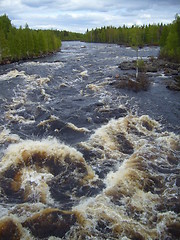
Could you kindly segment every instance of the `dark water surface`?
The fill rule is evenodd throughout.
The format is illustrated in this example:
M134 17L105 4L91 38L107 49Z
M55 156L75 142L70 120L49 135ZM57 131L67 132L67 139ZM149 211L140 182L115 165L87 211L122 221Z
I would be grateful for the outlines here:
M136 53L133 49L110 44L98 44L75 42L63 42L61 51L51 56L37 60L16 63L0 67L0 201L0 239L140 239L178 239L180 226L179 221L179 199L178 190L180 185L179 170L180 146L179 136L180 130L180 93L166 90L166 78L163 72L148 75L152 82L149 91L136 92L114 88L110 83L116 80L116 76L124 73L117 67L121 62L135 60ZM157 47L147 47L139 50L139 55L144 59L157 56L159 51Z

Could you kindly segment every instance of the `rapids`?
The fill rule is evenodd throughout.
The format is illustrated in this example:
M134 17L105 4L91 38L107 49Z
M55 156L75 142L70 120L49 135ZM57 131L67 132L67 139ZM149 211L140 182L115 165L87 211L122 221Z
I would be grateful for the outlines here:
M137 92L115 88L111 83L116 80L116 75L120 76L124 73L117 66L122 62L136 59L136 51L130 48L111 44L100 44L76 42L63 42L61 51L53 55L40 59L21 62L0 66L0 216L0 239L93 239L121 239L126 240L157 239L168 240L179 239L180 233L180 199L179 195L180 181L179 163L180 155L180 93L169 91L166 87L165 83L167 79L163 72L149 73L151 85L148 91ZM146 47L139 50L139 56L143 59L158 56L159 47Z

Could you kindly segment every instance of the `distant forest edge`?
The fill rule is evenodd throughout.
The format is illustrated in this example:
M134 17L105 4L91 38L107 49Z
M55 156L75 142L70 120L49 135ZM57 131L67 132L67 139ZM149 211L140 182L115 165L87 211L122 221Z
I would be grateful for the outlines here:
M175 20L170 24L165 25L163 24L158 24L138 26L135 25L131 27L124 26L117 28L112 26L108 27L97 28L94 30L87 30L85 34L54 30L33 30L29 28L27 24L24 28L21 27L18 29L12 26L10 19L6 15L0 16L0 64L16 61L23 59L35 58L49 54L58 51L61 46L61 41L80 41L100 43L113 43L139 48L147 45L150 46L160 46L160 56L174 62L180 63L180 17L176 13Z
M57 33L59 31L49 30L33 30L29 28L27 23L24 28L21 27L18 29L12 26L10 19L5 15L0 16L0 63L2 64L20 60L24 59L35 58L52 53L58 51L61 45L61 40Z
M159 24L158 25L152 24L154 25L133 26L130 28L125 26L117 28L113 27L105 27L98 29L87 31L85 35L85 41L90 42L113 43L134 47L152 46L160 46L161 48L160 52L160 56L167 59L171 61L178 62L180 63L180 17L176 13L175 19L172 23L167 25Z

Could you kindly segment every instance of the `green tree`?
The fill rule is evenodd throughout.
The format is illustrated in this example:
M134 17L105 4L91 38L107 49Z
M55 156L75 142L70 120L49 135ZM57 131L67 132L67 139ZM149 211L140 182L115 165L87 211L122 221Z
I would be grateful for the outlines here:
M162 43L160 44L162 45L161 52L160 51L161 56L167 58L172 61L179 62L180 62L180 18L177 14L174 21L169 27L169 31L166 39L165 41L165 38L163 42L161 38Z
M6 39L7 37L7 36L11 28L12 27L11 22L7 15L6 14L2 16L0 16L0 29L4 32L5 36Z
M4 31L0 28L0 62L5 60L9 53L9 50L7 42Z
M133 47L136 51L136 79L138 79L139 69L138 63L139 53L139 48L143 46L142 30L141 28L132 26L132 28L130 34L131 34L130 37L130 43L131 47Z

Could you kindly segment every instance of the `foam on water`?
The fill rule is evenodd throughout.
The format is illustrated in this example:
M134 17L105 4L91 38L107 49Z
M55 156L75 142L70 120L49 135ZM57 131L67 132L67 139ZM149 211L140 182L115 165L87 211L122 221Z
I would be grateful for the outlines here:
M0 81L4 81L12 79L12 78L21 77L23 78L25 74L25 72L23 71L19 71L16 69L14 70L13 70L5 74L0 75Z
M10 130L8 129L2 129L0 132L0 143L2 144L7 142L9 143L18 142L20 141L20 137L19 136L15 134L11 134Z
M38 125L38 127L43 126L43 127L54 121L58 120L59 118L53 115L52 114L49 118L49 119L41 121Z
M79 182L79 184L82 184L89 180L94 178L94 174L90 167L86 164L81 153L77 152L76 150L65 145L59 143L55 140L47 141L49 140L37 141L33 141L27 140L14 145L10 145L6 151L0 163L1 179L1 183L2 191L8 196L12 195L15 198L23 202L30 201L39 201L43 202L50 201L50 197L49 188L47 183L53 178L52 185L61 184L66 186L66 182L64 182L64 179L58 179L63 172L62 171L66 172L68 178L68 171L73 170L75 173L71 173L75 181ZM69 191L68 186L67 187L67 191Z
M97 236L115 239L120 239L124 237L128 237L128 239L164 239L170 235L175 240L177 236L176 227L179 223L178 210L178 205L175 206L171 201L177 201L178 197L178 187L175 180L178 176L178 172L177 168L168 162L168 156L173 156L176 160L175 165L178 164L179 150L180 144L179 137L174 134L165 132L159 132L159 124L151 119L147 116L137 117L128 116L128 117L116 120L112 120L106 125L97 130L91 137L88 143L83 143L89 152L96 147L95 153L101 152L91 159L97 168L101 161L111 161L113 157L117 162L116 169L108 173L104 180L106 187L102 193L87 203L82 203L75 208L84 214L89 221L91 234ZM131 147L125 150L122 146L124 141L126 144L126 149L129 142ZM123 133L125 137L121 137L117 143L117 136Z
M173 230L178 223L178 219L176 211L171 203L177 196L177 186L175 181L177 173L173 166L178 164L177 155L179 147L178 137L170 133L160 133L154 129L159 127L157 123L146 116L139 117L128 117L111 121L106 125L96 131L91 137L87 143L89 147L94 144L93 148L98 144L97 148L104 152L103 158L95 157L94 161L101 161L116 159L117 163L116 170L108 173L104 180L106 188L94 198L85 198L74 208L84 219L83 224L80 220L76 226L70 225L67 235L69 238L74 239L88 235L95 239L103 239L104 237L114 239L125 237L129 239L135 238L142 239L163 239L170 236L176 239L176 231ZM22 202L30 201L31 203L39 201L46 204L53 204L53 198L50 191L51 186L50 182L60 177L61 181L57 184L63 184L63 176L60 170L65 163L67 169L74 161L78 167L80 163L80 169L74 170L73 176L81 177L82 183L75 181L78 186L96 177L93 172L85 162L82 155L74 149L59 143L55 140L44 140L42 141L23 141L17 144L11 144L4 154L0 164L1 178L1 195L14 199L18 196L17 201L20 197ZM15 225L20 227L14 229L16 234L24 232L29 226L29 220L33 226L39 218L38 215L29 218L25 217L26 205L22 205L25 211L22 215L23 222L17 218L7 218L1 219L1 225ZM121 144L111 140L119 134L123 132L133 147L133 151L125 151L122 147L123 141L128 141L121 137ZM51 217L53 213L41 212L39 216L47 217L47 213ZM56 175L56 169L60 172L60 176ZM168 171L163 167L169 164ZM14 208L14 214L17 214ZM147 125L147 121L151 126Z
M88 77L88 71L86 70L83 71L79 74L83 77Z
M25 104L31 104L31 102L28 98L28 95L32 93L33 91L37 91L39 89L40 93L43 98L45 102L47 102L51 101L51 97L46 92L45 88L50 81L50 77L40 77L35 74L31 75L27 74L23 71L19 71L15 70L14 71L10 71L9 73L2 75L0 77L7 80L12 79L16 77L21 77L22 83L22 85L18 85L18 89L14 91L14 95L12 98L12 102L8 103L6 103L6 111L4 114L5 119L9 122L21 123L26 124L33 124L35 123L34 116L29 116L25 117L21 115L21 112L25 112L26 110L24 107Z
M67 125L66 123L67 127L69 127L74 130L80 132L89 132L91 131L86 128L79 128L73 124L71 123L67 123Z
M108 124L103 126L95 131L95 132L88 141L82 144L85 148L89 149L93 149L102 154L100 160L106 159L108 155L112 159L118 159L121 157L126 157L126 154L132 153L146 143L147 143L147 135L154 135L158 134L153 130L160 125L155 121L154 121L147 116L138 117L130 115L124 118L119 118L118 120L112 119ZM143 134L146 137L142 138Z
M77 239L89 236L93 239L124 239L164 239L168 237L176 240L178 221L178 205L174 205L178 196L178 185L176 180L178 176L179 136L166 132L161 132L159 123L146 116L126 116L126 117L114 120L96 130L89 140L80 144L84 149L86 162L81 153L75 149L60 143L56 140L26 141L9 145L0 163L1 180L1 194L3 201L11 202L12 198L21 203L21 207L25 212L21 214L21 218L1 220L1 224L18 222L21 230L16 228L15 232L22 232L28 229L36 236L51 236L51 230L46 234L36 232L36 222L40 221L39 226L42 230L45 226L40 222L48 216L51 220L47 228L51 229L55 216L60 214L64 216L62 220L67 218L69 222L66 232L66 239ZM105 170L104 162L111 164L114 160L116 162L114 170L107 172L103 179L105 186L103 190L90 197L82 192L81 188L92 190L98 183L98 177L93 171L90 164L100 177L99 169ZM58 210L46 210L47 206L58 202L59 206L63 206L62 198L66 201L77 201L72 212L62 212ZM34 214L33 211L26 217L26 201L33 203L40 202L46 205L38 205L40 213ZM60 229L61 221L55 228L55 236L62 236ZM70 220L68 216L75 216L76 225ZM16 206L13 211L13 216L18 215ZM89 153L93 151L94 155Z
M114 45L90 44L85 44L86 48L81 48L82 43L65 43L66 49L52 57L48 58L50 62L29 62L17 64L15 69L5 73L0 76L2 88L0 140L1 145L0 164L0 239L82 239L86 240L121 239L126 240L130 239L175 240L179 238L180 221L179 214L179 189L180 185L179 176L180 136L174 133L162 130L164 126L150 117L149 111L144 111L142 115L135 114L138 110L137 93L126 92L115 89L109 84L118 71L117 64L125 59L134 59L135 51ZM147 57L151 49L146 48L140 52L143 57ZM143 102L148 95L141 92L140 97ZM3 92L13 89L6 94ZM51 62L53 58L58 62ZM149 91L148 96L153 92Z
M54 69L55 68L60 68L64 67L64 63L59 61L55 62L40 62L36 61L38 62L34 61L36 62L27 62L20 65L23 66L27 66L42 67L50 67Z

